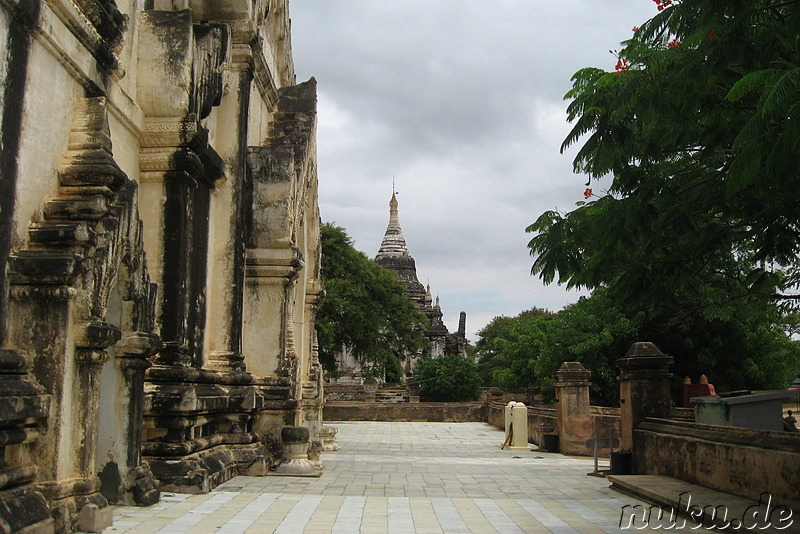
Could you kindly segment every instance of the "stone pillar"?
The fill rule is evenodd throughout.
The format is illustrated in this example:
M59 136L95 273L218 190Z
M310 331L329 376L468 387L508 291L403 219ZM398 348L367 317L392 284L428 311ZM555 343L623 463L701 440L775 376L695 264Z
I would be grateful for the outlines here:
M221 235L227 238L210 240L209 267L207 336L209 351L208 367L222 371L245 371L241 344L244 285L245 238L243 230L246 226L247 209L245 205L246 191L246 161L247 133L253 75L253 54L249 44L234 42L232 49L232 62L225 65L227 98L223 99L217 111L217 129L227 133L215 137L215 148L226 163L226 176L218 185L211 200L210 226L215 236ZM234 32L234 40L248 41L255 38L250 33Z
M336 435L338 432L338 427L328 426L323 426L320 431L320 434L322 442L322 451L338 451L340 447L336 439Z
M633 450L633 433L637 426L647 417L668 418L671 410L671 385L673 357L662 353L652 342L638 342L633 344L624 357L617 360L616 364L619 369L621 422L622 432L620 448Z
M91 479L96 475L96 459L98 434L101 372L104 364L109 358L107 348L119 341L122 333L116 326L101 322L95 322L77 326L75 338L75 357L76 379L83 387L76 388L68 394L72 397L71 414L76 431L72 437L73 451L82 451L78 457L78 471L84 478Z
M373 378L367 378L364 382L364 388L365 402L376 402L376 397L378 385L376 380Z
M38 468L37 481L55 481L60 479L77 478L78 473L74 451L70 446L73 421L69 414L69 406L73 401L73 394L65 378L68 374L67 362L74 360L74 349L69 336L72 325L72 302L78 292L66 285L15 285L13 278L16 273L27 270L25 265L27 258L19 254L10 258L9 266L11 273L10 312L17 320L9 322L9 338L13 346L26 348L30 357L29 366L32 374L45 393L50 397L47 416L47 431L35 442L32 454L32 461ZM66 281L66 276L72 277L72 268L65 268L63 273ZM49 266L51 277L56 267L52 262Z
M557 433L559 437L559 451L564 454L586 454L586 447L585 442L592 437L592 421L589 394L591 372L584 367L580 362L564 362L560 368L555 374L556 381L557 413Z
M287 366L286 362L292 318L289 312L290 308L287 297L292 293L287 289L296 278L303 264L298 250L292 246L282 249L249 249L247 256L246 283L246 292L244 313L243 350L248 370L257 376L265 377L274 376Z
M144 332L133 332L128 334L117 344L116 362L124 378L124 384L127 388L127 393L122 401L123 407L129 416L127 428L127 443L119 444L124 447L127 472L120 488L125 492L116 503L134 504L148 506L157 503L160 498L159 486L148 465L142 458L142 444L144 440L143 422L144 414L144 388L145 372L151 365L147 358L156 353L161 345L161 341L155 334Z
M309 347L307 359L304 366L305 372L300 378L303 382L303 387L301 403L303 425L309 429L312 448L317 446L321 447L320 430L322 423L323 390L322 379L322 371L318 355L318 348L314 326L314 317L316 306L319 300L322 289L321 281L310 277L306 282L304 314L305 332L301 345Z
M205 286L207 274L208 218L211 191L221 166L211 173L194 149L212 151L207 145L206 132L191 115L189 118L147 118L139 160L142 185L140 191L143 220L147 221L144 234L148 265L153 265L159 285L157 311L164 348L153 358L157 366L202 367L203 337L205 330Z

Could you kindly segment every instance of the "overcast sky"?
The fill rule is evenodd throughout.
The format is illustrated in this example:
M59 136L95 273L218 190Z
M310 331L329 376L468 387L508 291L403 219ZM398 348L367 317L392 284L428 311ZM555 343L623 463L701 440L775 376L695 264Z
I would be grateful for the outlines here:
M580 296L555 285L547 286L531 275L525 228L547 209L571 210L583 197L586 177L572 173L573 150L560 155L560 145L570 128L563 96L571 87L571 76L582 67L595 66L612 70L617 60L612 54L639 24L658 13L651 0L291 0L292 43L298 82L313 76L318 80L318 122L319 200L322 219L346 228L357 249L374 258L388 222L393 175L398 193L400 222L420 280L440 296L446 326L456 331L459 311L467 311L467 336L476 341L476 332L498 314L511 316L535 306L557 311Z

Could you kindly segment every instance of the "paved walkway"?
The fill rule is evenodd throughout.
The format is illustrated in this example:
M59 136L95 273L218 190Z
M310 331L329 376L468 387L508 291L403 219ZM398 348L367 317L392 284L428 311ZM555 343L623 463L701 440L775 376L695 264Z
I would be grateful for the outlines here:
M483 533L618 533L622 506L644 504L634 498L610 489L607 479L586 476L592 469L592 460L536 451L499 450L505 434L485 423L410 423L350 422L331 424L339 428L340 451L324 453L325 471L320 478L269 477L237 477L205 495L163 493L161 502L149 508L115 507L114 524L106 533L161 533L165 534L250 533Z

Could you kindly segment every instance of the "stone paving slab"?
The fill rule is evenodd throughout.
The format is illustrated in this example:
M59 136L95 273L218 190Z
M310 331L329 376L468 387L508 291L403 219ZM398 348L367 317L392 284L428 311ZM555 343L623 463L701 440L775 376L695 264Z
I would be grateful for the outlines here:
M593 460L537 451L500 450L505 434L485 423L433 423L345 422L328 424L338 427L339 451L324 453L325 472L318 478L278 477L236 477L207 495L163 494L162 501L148 508L119 506L114 508L114 524L105 533L207 534L212 533L380 533L395 534L420 533L619 533L623 506L650 505L641 500L610 489L607 479L586 476L593 468ZM689 528L672 532L698 532Z

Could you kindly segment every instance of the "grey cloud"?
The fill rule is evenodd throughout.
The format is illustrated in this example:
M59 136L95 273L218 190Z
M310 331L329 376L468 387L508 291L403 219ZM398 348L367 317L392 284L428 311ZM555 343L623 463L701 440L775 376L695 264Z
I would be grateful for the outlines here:
M293 48L299 80L315 75L320 93L318 142L321 217L346 228L360 250L373 257L387 225L392 175L397 176L401 223L423 283L429 282L441 297L447 325L454 328L461 308L470 314L468 331L474 333L496 314L514 315L534 305L557 309L578 297L556 286L545 287L531 275L524 228L546 209L570 210L581 197L586 178L572 174L571 154L559 155L560 144L570 127L565 120L566 101L561 100L575 71L586 66L612 68L615 60L608 52L629 36L631 28L657 13L651 0L496 0L490 3L476 0L292 0Z

